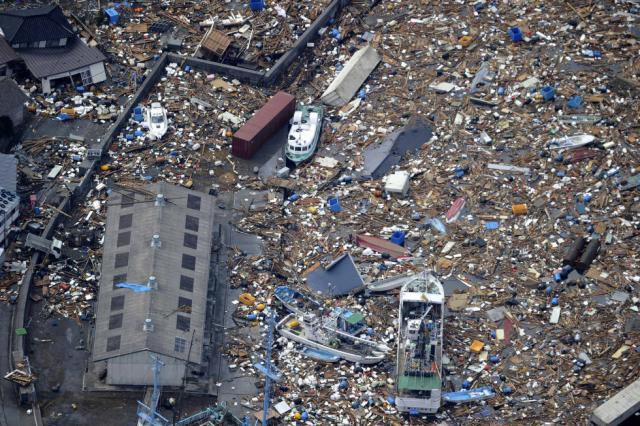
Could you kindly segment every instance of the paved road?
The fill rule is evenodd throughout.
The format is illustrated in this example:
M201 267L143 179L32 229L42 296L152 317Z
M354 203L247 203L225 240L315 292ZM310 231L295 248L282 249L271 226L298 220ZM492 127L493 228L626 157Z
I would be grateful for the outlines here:
M32 416L26 414L26 408L18 406L16 394L12 383L0 377L0 425L4 426L25 425L33 426L34 422ZM9 347L9 341L11 330L11 318L13 307L3 302L0 302L0 373L3 377L10 370Z

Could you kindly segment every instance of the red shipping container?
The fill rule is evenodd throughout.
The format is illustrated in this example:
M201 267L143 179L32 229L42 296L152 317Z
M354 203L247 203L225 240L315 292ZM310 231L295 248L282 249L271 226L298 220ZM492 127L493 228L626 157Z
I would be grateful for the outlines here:
M243 159L250 159L260 147L285 125L293 115L295 111L295 98L286 92L280 91L273 96L247 123L234 134L232 142L232 154Z

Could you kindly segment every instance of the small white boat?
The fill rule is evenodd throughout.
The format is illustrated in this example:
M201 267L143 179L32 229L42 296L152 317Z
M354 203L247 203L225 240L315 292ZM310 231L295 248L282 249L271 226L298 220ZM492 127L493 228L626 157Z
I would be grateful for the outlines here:
M595 136L586 134L579 134L581 135L567 136L556 139L551 140L548 144L550 149L568 149L580 147L587 145L591 143L595 140Z
M414 277L413 274L403 274L401 275L392 277L381 280L375 281L370 283L366 285L366 290L373 293L382 292L386 292L395 289L400 288L406 283Z
M385 345L344 333L339 333L322 325L320 318L313 314L307 314L302 317L302 321L297 320L295 314L289 314L276 325L276 329L280 335L309 347L321 350L326 355L334 355L348 361L364 364L374 364L384 360L389 348Z
M309 159L315 152L321 132L323 115L323 111L322 107L316 106L302 106L295 111L291 121L292 126L289 132L287 143L285 147L285 156L292 162L297 165Z
M145 109L145 123L148 127L150 136L160 140L166 133L168 129L168 122L166 110L159 102L153 102L150 107Z

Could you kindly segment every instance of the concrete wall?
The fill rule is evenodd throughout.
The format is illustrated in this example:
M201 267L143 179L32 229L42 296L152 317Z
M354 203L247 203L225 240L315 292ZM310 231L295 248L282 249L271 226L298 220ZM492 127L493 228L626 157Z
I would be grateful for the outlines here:
M153 385L153 373L152 368L155 364L148 351L144 351L112 358L107 360L107 375L106 382L110 385L131 385L144 386ZM168 386L181 387L184 376L186 363L178 359L161 355L158 355L164 364L161 369L160 380L162 386Z

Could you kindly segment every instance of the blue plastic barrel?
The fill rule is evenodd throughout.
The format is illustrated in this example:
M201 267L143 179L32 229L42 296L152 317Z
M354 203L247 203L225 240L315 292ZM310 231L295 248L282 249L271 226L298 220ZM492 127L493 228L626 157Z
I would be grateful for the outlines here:
M403 231L394 231L390 238L390 241L396 244L403 246L405 241L405 232Z
M546 86L541 89L541 93L543 97L544 101L550 101L554 99L555 99L555 91L553 87L549 86Z
M293 193L288 199L288 201L292 202L297 201L300 197L297 193Z
M513 42L519 42L523 40L523 34L519 27L513 27L508 30L508 33L511 38Z
M339 200L337 197L332 197L328 198L327 203L331 212L336 213L340 212L342 210L341 207Z
M134 136L137 137L142 137L144 136L144 132L141 130L137 130L134 132Z
M265 5L264 0L250 0L250 9L253 11L261 11L264 9Z

